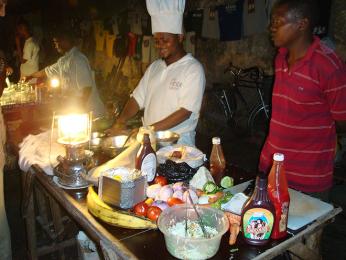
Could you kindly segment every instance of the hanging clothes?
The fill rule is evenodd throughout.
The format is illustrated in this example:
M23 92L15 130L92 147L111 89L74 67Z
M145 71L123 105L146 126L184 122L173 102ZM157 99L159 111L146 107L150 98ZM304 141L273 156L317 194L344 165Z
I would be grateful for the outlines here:
M270 11L274 0L245 0L243 8L243 36L249 36L261 33L266 31L268 27L270 20Z
M142 49L141 47L142 53L142 63L150 64L150 50L151 36L143 36L142 45Z
M110 34L109 32L106 32L105 40L106 42L106 51L107 57L113 57L113 50L114 42L116 38L114 34Z
M220 39L220 31L218 14L217 9L216 7L210 7L204 9L203 18L202 33L202 37L213 39Z
M227 41L240 40L241 38L242 24L243 4L243 0L239 0L235 2L227 5L224 5L220 6L217 8L218 12L220 29L220 40L223 41Z

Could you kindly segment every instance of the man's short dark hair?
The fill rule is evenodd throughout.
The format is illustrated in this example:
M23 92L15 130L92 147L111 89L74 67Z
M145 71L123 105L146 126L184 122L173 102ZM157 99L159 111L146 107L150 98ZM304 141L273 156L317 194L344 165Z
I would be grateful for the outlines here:
M310 24L310 29L312 30L317 24L319 20L319 10L318 5L316 0L277 0L277 1L274 6L274 8L276 8L280 6L287 6L288 12L290 12L295 18L296 19L301 19L306 18L309 20Z
M53 29L52 36L54 38L62 39L70 41L71 43L75 43L77 37L75 33L71 28L72 27L64 26L58 26Z
M31 32L31 27L28 21L24 20L25 19L20 19L17 23L17 27L24 27L30 34Z

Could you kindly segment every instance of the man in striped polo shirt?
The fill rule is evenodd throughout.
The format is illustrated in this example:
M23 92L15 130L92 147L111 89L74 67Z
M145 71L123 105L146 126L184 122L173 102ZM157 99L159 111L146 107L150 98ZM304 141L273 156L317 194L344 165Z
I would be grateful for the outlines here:
M272 9L272 17L270 29L274 45L279 48L275 63L275 80L272 101L272 115L269 133L261 153L259 169L266 172L270 170L272 162L272 155L276 152L285 153L285 165L287 178L291 188L310 193L325 193L332 186L333 170L333 165L336 143L336 131L345 132L346 120L346 66L333 51L324 45L318 38L313 36L312 32L318 12L313 0L278 0Z

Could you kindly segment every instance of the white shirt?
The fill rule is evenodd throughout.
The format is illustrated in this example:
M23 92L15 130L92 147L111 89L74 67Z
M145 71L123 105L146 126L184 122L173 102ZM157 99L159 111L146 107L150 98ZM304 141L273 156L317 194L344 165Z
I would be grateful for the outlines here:
M165 62L161 59L157 60L150 65L132 95L135 99L141 109L144 109L144 125L151 125L167 117L181 108L185 109L192 112L189 118L169 130L179 133L181 137L179 143L194 145L195 129L197 124L205 86L205 75L202 65L189 53L179 60L167 66Z
M81 94L81 90L86 87L91 87L92 89L91 94L87 103L87 107L92 111L95 116L100 116L104 114L104 106L99 96L90 66L87 57L83 54L74 46L70 51L66 52L63 56L59 58L57 62L45 68L45 72L48 78L58 78L60 82L63 92L71 91L78 95Z
M34 37L29 37L31 38L26 39L23 49L23 59L27 60L24 64L23 62L20 67L21 77L26 76L28 76L35 72L39 71L39 52L40 48L38 44L33 38Z

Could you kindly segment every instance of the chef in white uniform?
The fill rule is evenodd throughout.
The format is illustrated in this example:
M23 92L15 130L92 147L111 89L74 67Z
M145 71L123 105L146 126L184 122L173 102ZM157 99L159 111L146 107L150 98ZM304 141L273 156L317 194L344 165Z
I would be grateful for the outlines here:
M180 138L178 143L189 145L195 145L195 129L198 121L200 108L205 87L205 75L202 65L190 54L185 52L183 45L183 32L182 23L185 4L185 0L147 0L146 2L148 11L151 16L152 31L160 58L152 63L148 68L116 122L109 132L113 134L122 129L127 120L136 115L138 111L144 109L144 125L153 127L155 131L166 130L170 130L180 134Z
M40 71L34 73L27 77L26 80L30 80L32 78L46 78L51 79L55 78L59 79L65 100L70 101L83 103L86 109L93 112L93 115L97 117L104 115L105 111L104 105L100 98L92 72L88 59L83 53L79 51L75 44L75 37L73 33L74 32L63 30L64 26L56 31L53 40L55 47L59 53L64 55L58 59L57 62L47 67ZM65 102L63 106L67 106Z

